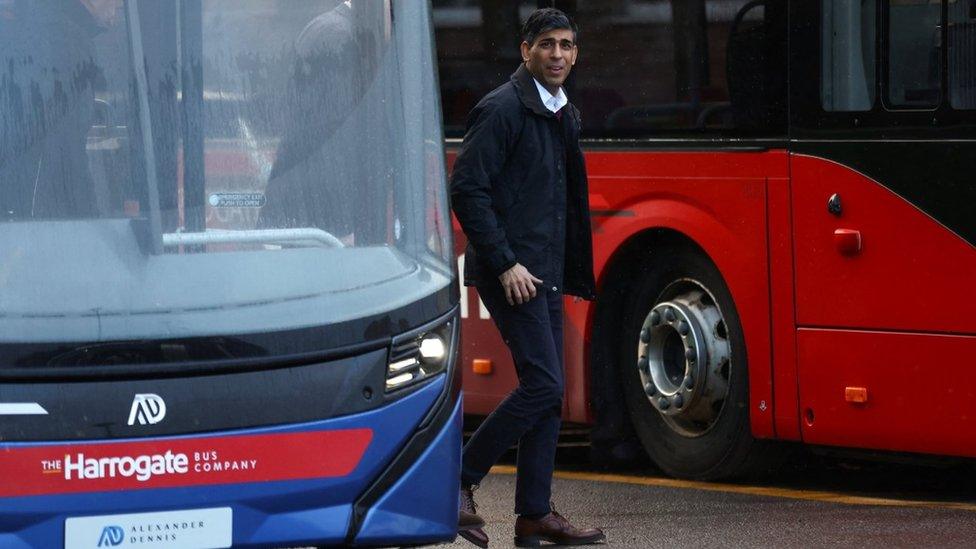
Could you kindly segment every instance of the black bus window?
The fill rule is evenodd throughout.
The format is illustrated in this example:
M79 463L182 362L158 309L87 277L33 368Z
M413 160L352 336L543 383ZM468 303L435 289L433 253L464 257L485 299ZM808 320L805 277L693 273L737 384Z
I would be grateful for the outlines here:
M675 36L675 26L670 1L644 2L582 2L573 14L581 28L580 44L581 62L579 69L573 73L570 98L581 109L585 135L592 137L623 135L637 131L692 126L694 117L691 95L700 96L703 76L707 69L701 65L707 61L702 30L688 33L688 40L678 45ZM695 65L689 62L678 65L676 51L679 47L693 50L699 63Z
M876 26L877 0L823 0L821 17L822 25L821 103L824 110L830 112L870 111L875 101L876 73Z
M483 96L508 80L521 61L519 48L521 24L538 5L536 0L432 0L445 134L449 137L462 137L468 113Z
M933 0L890 0L888 6L888 64L887 105L900 108L934 108L940 102L942 69L941 44L941 3Z
M949 4L949 28L948 37L950 104L955 109L966 110L976 109L976 0L959 0Z
M580 53L583 62L571 77L570 97L582 110L585 138L619 138L691 133L726 134L742 131L775 134L785 131L785 2L778 0L620 0L612 2L579 2L573 14L581 28Z

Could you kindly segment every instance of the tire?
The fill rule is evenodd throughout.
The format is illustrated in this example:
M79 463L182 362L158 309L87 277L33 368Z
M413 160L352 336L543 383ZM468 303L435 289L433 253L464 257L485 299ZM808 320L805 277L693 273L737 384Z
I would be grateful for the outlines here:
M642 445L653 462L670 476L707 480L750 474L756 468L765 466L768 445L757 442L750 432L747 357L744 337L736 308L727 286L717 268L703 252L689 244L668 244L657 248L643 260L640 274L633 278L630 296L621 307L622 314L616 361L626 404L632 423Z

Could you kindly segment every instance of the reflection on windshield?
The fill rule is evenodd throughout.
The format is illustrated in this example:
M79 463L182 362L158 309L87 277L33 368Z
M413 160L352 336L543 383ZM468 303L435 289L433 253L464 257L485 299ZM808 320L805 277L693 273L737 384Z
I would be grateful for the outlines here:
M384 0L204 0L200 2L45 2L0 0L0 265L0 319L36 319L18 328L0 329L0 340L61 337L93 341L203 334L278 327L320 325L410 299L411 289L371 302L323 303L241 321L241 311L375 288L433 268L447 277L452 273L439 122L426 7L405 8ZM142 314L115 325L105 319ZM58 318L47 329L37 318ZM68 329L57 323L85 318ZM447 278L424 279L443 287ZM178 316L164 321L152 315Z
M1 220L28 220L160 217L160 233L268 230L290 228L320 229L345 245L396 245L410 204L396 199L405 182L402 93L389 4L385 2L207 0L199 13L183 13L170 3L138 3L139 25L126 20L128 6L119 1L99 2L99 10L5 0L0 37L7 75L2 79L3 113ZM149 127L140 127L141 92L147 95ZM230 247L226 235L206 251L268 247ZM148 76L144 92L135 76L141 70ZM132 48L142 49L144 61L132 59ZM417 184L415 207L425 198Z
M94 48L90 35L98 30L98 22L85 9L70 13L41 4L36 9L25 2L8 2L0 3L0 50L2 57L0 84L0 219L19 219L59 217L69 214L91 217L95 212L95 198L85 150L85 139L94 117L94 89L99 73L93 61ZM50 29L49 35L40 40L39 29Z
M370 113L358 108L377 75L378 64L387 44L385 37L356 28L349 6L343 4L328 12L317 16L302 30L296 41L296 61L289 77L286 95L288 107L283 114L288 122L270 172L267 191L268 205L262 210L260 223L262 227L315 226L351 241L356 235L355 221L363 210L343 204L343 182L361 182L364 186L359 196L366 199L363 204L382 204L382 194L376 184L383 177L368 177L367 172L393 151L371 150L369 157L377 156L376 162L362 162L367 159L356 153L363 136L361 131ZM326 185L309 185L327 175L333 181ZM309 208L310 203L320 207Z
M402 107L396 95L399 84L394 62L389 14L382 2L328 3L328 9L317 12L293 7L291 11L304 11L304 16L281 22L289 31L269 33L262 20L236 2L226 2L204 14L204 25L214 29L204 34L205 50L210 51L203 68L206 85L253 99L238 120L237 146L251 168L262 172L259 184L239 181L225 181L222 189L208 189L208 216L220 218L209 226L228 224L233 228L284 229L316 227L350 246L387 243L389 218L399 166L396 143L382 137L396 135ZM252 34L293 37L289 43L278 45L283 53L271 56L247 38ZM276 91L273 105L263 101L256 80ZM252 126L277 127L272 144L253 130ZM248 67L244 72L234 67L235 61ZM233 215L245 217L249 212L251 219L232 220ZM276 74L268 83L269 72Z

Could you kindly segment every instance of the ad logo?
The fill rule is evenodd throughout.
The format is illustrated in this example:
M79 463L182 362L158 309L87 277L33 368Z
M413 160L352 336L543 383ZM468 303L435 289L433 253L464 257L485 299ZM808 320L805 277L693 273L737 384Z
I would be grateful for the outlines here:
M124 531L122 527L113 525L103 527L97 547L111 547L118 546L124 541Z
M166 405L162 398L155 394L135 394L132 404L127 424L131 426L137 421L140 425L155 424L163 420L166 414Z

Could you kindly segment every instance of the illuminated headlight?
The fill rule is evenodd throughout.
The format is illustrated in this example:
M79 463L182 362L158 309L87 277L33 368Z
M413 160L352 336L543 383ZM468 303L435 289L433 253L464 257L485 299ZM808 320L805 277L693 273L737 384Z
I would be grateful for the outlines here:
M453 322L448 322L440 326L399 338L394 342L386 377L386 392L394 391L420 382L444 371L447 365L450 354L450 342L453 337Z
M419 350L421 359L426 362L440 362L447 356L447 348L442 338L435 334L429 334L421 340Z

